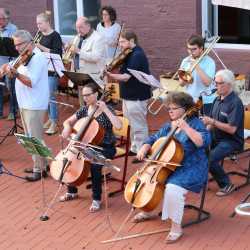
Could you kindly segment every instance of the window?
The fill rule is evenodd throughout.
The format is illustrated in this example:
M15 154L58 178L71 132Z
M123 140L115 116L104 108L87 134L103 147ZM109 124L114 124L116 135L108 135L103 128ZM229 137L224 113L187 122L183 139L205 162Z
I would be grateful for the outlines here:
M210 0L202 0L202 31L204 36L210 36L219 35L221 38L218 43L216 47L229 48L250 49L250 10L248 10L237 8L222 6L213 5Z
M98 22L98 13L100 6L100 4L98 0L54 0L53 4L54 4L55 29L60 33L63 38L74 36L76 34L75 23L78 17L83 16L85 16L89 18L92 23L92 26L95 27Z

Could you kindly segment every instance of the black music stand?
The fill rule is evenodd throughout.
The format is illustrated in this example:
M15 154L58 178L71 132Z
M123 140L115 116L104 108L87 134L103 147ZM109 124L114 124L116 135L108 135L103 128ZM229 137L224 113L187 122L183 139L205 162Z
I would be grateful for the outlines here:
M83 86L85 85L92 80L90 76L87 74L81 73L70 71L62 71L66 77L70 79L74 84Z
M10 58L17 57L18 55L18 53L15 47L13 39L8 37L1 37L0 40L0 56L6 56ZM0 137L3 137L0 143L1 144L6 140L8 136L11 136L15 134L13 133L17 133L17 128L23 129L22 128L21 126L17 124L16 117L16 110L13 110L14 119L14 123L12 127L6 135ZM10 94L13 101L14 99L14 87L12 83L10 82ZM10 81L16 81L15 80L15 79L10 79Z

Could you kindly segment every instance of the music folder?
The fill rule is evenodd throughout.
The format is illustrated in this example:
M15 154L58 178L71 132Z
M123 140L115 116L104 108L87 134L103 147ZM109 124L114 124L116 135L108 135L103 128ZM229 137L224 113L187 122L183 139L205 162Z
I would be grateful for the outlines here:
M43 53L46 57L48 60L48 70L54 72L56 72L60 78L61 77L63 76L63 71L65 70L64 65L62 61L61 56L58 54L50 53L46 52L43 52Z
M15 57L17 57L19 54L15 47L13 39L9 37L0 37L0 56Z

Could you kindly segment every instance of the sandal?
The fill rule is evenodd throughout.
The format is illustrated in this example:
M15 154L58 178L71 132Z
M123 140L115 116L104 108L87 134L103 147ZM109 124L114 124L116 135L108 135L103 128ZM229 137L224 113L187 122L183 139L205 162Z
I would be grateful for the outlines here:
M101 209L101 201L97 200L93 200L91 205L89 209L90 213L91 211L92 213L97 211Z
M166 244L171 244L176 242L183 236L183 232L172 232L170 231L166 238Z
M76 193L65 193L64 195L60 196L59 201L62 202L73 200L78 198L78 194Z
M138 223L153 219L154 217L155 219L156 215L153 215L149 213L143 212L139 212L141 213L138 213L134 216L133 221L134 223Z

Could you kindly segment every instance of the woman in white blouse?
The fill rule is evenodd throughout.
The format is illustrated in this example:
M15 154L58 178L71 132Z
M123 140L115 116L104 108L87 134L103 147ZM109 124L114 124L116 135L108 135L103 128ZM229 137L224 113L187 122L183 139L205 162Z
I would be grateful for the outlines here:
M102 35L105 40L106 50L106 54L108 62L107 63L111 61L117 51L116 49L119 35L121 28L121 26L117 23L116 22L116 12L114 8L110 6L103 6L100 11L101 21L97 26L97 31Z

